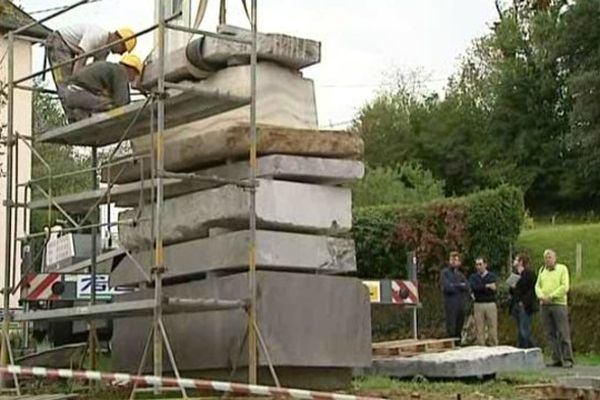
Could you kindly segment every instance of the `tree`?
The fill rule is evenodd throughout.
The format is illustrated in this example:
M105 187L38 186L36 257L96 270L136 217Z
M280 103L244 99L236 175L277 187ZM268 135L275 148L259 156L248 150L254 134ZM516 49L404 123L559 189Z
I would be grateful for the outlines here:
M426 93L419 84L422 78L417 74L408 75L396 74L396 80L388 83L388 89L382 90L378 96L361 110L353 129L361 135L365 143L365 159L370 167L384 166L393 167L408 162L415 162L432 172L435 177L446 182L446 194L463 194L479 188L474 175L479 163L478 155L473 151L479 144L478 134L481 128L481 114L472 105L472 101L457 91L445 99L441 99L436 93Z
M600 75L596 69L600 59L589 58L588 54L598 54L598 0L581 0L570 6L565 0L521 1L496 2L499 18L488 34L476 40L462 59L460 68L449 80L444 96L408 90L402 85L388 85L388 89L361 110L355 128L365 140L365 156L368 162L380 166L389 166L409 161L416 161L446 183L446 194L462 194L507 183L523 188L528 207L538 211L581 207L587 195L584 181L583 167L598 159L597 154L583 151L584 135L574 136L569 133L574 126L588 133L587 139L600 138L590 127L600 121L600 109L595 102L583 100L580 108L573 109L569 88L587 88L590 97L600 89ZM588 47L596 46L593 52L580 44L587 69L574 78L565 66L570 58L564 55L577 50L577 40L586 42ZM571 36L564 35L566 22L579 3L596 4L595 12L581 17L573 16ZM557 51L562 41L567 49L560 55ZM582 63L580 59L572 59L571 69ZM589 25L595 25L591 32L585 29Z
M353 204L357 207L383 205L401 205L425 202L444 197L444 183L434 178L430 171L423 169L420 165L413 163L406 163L395 167L376 167L368 168L365 178L353 185Z
M32 180L49 177L50 173L45 164L51 168L51 175L58 175L81 170L90 167L89 156L81 149L70 146L36 142L34 148L44 161L34 155L32 159ZM50 129L66 125L66 121L59 102L44 94L35 92L33 98L34 118L33 122L34 136ZM57 196L79 192L91 188L91 175L85 173L59 178L43 179L33 185L38 187L32 188L32 199L39 199L44 198L40 188L53 196ZM61 216L57 212L39 211L32 212L30 228L31 232L39 232L47 225L53 225Z
M569 114L570 129L567 142L568 149L577 157L572 164L575 175L568 183L570 192L577 193L578 203L584 205L593 203L600 198L600 99L598 95L600 91L600 27L598 23L600 19L600 2L596 0L578 0L565 9L561 19L559 40L556 45L556 55L561 64L563 74L566 78L566 92L572 102L572 107Z

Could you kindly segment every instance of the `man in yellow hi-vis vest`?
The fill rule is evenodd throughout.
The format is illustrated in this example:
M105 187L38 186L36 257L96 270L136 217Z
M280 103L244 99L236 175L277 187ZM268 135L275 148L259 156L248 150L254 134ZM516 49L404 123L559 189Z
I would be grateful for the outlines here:
M557 263L557 257L555 251L549 249L544 251L544 265L539 272L535 288L536 294L540 302L541 314L543 326L547 339L552 351L552 357L553 363L549 366L571 368L573 365L573 356L570 332L567 302L567 296L569 289L569 272L566 265Z

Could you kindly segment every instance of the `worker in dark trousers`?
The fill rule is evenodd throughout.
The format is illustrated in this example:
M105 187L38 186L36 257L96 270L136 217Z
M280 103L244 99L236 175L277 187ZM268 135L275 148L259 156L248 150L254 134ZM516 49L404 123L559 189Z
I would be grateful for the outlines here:
M476 272L470 276L469 281L471 291L474 302L473 308L476 331L476 344L483 347L487 343L491 346L498 346L498 340L497 330L498 324L498 317L496 301L497 285L497 278L496 274L488 270L488 262L485 257L481 256L476 259Z
M454 251L450 253L448 266L442 270L441 277L441 284L443 295L445 309L447 336L453 338L461 338L463 326L465 321L466 305L466 301L469 290L469 286L466 278L460 270L462 263L462 258L460 253Z
M130 103L130 83L135 83L141 76L143 69L143 64L140 58L132 54L126 54L118 64L102 61L96 62L85 67L66 81L65 87L59 87L59 91L62 97L69 122L73 122L90 117L94 113L104 112Z
M94 24L78 24L61 28L53 32L47 37L45 45L48 59L51 67L61 64L83 54L92 52L89 56L53 69L52 73L56 86L59 87L71 77L85 67L90 57L94 61L105 61L109 53L119 54L130 53L136 47L137 39L133 37L127 41L112 45L109 49L97 50L113 42L131 37L135 34L132 29L124 27L112 32Z
M536 295L539 300L543 327L547 338L547 342L552 352L552 363L548 366L572 368L574 362L570 331L568 307L568 293L570 289L570 280L568 267L557 262L556 252L548 248L544 253L544 265L539 271L535 288Z
M531 324L535 313L539 310L539 305L537 297L535 293L535 287L537 279L537 275L529 266L529 256L525 253L520 253L514 258L513 266L520 279L510 288L511 300L511 314L514 318L517 324L518 340L518 348L532 348L537 347L531 328Z

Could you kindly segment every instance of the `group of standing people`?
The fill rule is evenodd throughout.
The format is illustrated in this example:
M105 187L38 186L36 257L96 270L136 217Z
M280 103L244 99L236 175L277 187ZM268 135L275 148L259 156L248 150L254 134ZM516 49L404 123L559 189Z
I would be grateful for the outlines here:
M462 264L462 255L457 252L450 252L449 265L442 271L441 280L446 316L446 325L448 337L461 338L466 315L467 302L470 297L473 301L473 307L476 332L476 345L485 345L486 331L490 346L498 345L497 332L497 308L496 304L497 282L496 274L488 270L488 261L482 255L475 260L475 272L467 279L461 270Z
M511 295L510 312L517 325L518 347L529 348L537 347L531 328L532 321L536 313L540 311L543 328L552 353L552 366L573 367L573 357L568 316L567 297L569 289L569 271L565 265L557 263L556 253L549 249L544 252L544 264L537 274L530 266L530 260L526 253L519 253L513 261L514 273L507 281ZM498 317L497 296L499 283L497 275L490 270L487 258L483 256L475 258L475 271L467 278L462 271L463 261L461 254L455 251L450 253L448 266L442 270L441 281L446 317L446 328L448 337L461 338L464 324L466 319L469 300L473 301L473 318L475 323L476 345L498 346Z

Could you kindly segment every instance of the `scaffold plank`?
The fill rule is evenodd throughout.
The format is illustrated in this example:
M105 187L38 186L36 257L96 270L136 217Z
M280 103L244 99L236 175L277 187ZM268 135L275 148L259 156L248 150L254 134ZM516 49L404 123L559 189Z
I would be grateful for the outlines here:
M132 122L139 111L141 113L131 127L126 139L130 139L150 133L150 116L153 108L149 106L144 108L145 101L137 101L125 106L106 112L96 114L89 118L43 133L37 141L72 145L89 146L104 146L116 143L120 140L126 129ZM179 125L202 119L249 104L249 99L218 92L195 89L190 89L168 97L165 101L165 128L172 128Z
M68 321L94 319L111 319L146 316L152 316L156 304L153 298L145 300L138 300L106 304L102 304L47 310L24 312L15 312L12 317L12 321L16 322L31 321ZM245 301L239 300L195 299L185 299L169 298L165 297L162 302L164 314L191 313L206 311L214 311L236 309L240 309L247 305Z

